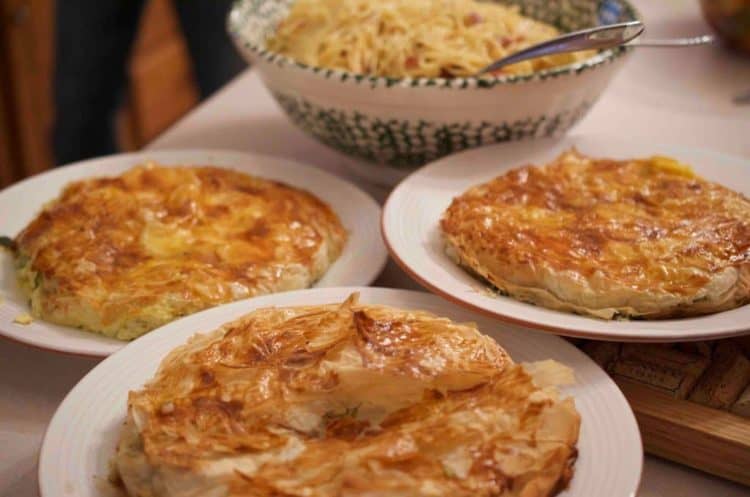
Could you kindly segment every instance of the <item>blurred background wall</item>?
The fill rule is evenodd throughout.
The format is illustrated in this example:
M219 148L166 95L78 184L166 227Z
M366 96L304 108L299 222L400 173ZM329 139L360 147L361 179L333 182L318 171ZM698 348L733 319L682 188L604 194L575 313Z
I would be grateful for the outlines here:
M53 85L55 50L55 0L0 0L0 188L29 175L54 167L54 156L51 137L54 120ZM171 0L148 0L142 15L126 72L127 87L115 119L116 141L122 151L140 148L195 106L200 98L194 81L192 62ZM105 2L117 0L99 0Z

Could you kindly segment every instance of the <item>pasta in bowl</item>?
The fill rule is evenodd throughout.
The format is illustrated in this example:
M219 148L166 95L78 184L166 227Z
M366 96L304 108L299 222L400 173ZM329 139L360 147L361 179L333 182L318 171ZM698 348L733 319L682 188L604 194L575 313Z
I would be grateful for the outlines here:
M238 0L229 15L228 28L239 50L256 67L269 90L295 124L320 141L355 158L360 171L383 183L395 183L411 170L440 157L467 148L494 143L562 134L590 110L631 51L625 48L550 56L509 66L501 72L476 78L472 75L492 61L561 33L594 26L638 19L638 14L626 0L571 0L563 3L538 0L511 0L493 1L459 0Z
M528 47L559 35L560 31L552 25L521 15L519 7L472 0L297 0L292 6L288 16L280 22L275 33L268 39L268 48L307 65L396 78L411 77L471 77L492 62ZM589 51L555 55L524 61L500 70L497 74L524 74L581 61L595 54Z

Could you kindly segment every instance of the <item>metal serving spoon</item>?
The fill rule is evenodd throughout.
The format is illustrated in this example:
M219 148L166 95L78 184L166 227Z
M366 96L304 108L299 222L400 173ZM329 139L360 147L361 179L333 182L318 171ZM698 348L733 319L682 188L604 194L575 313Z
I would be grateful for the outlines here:
M645 27L641 21L632 21L623 23L613 24L568 33L532 46L491 63L476 74L478 76L486 73L495 71L505 66L530 59L554 54L586 50L611 48L629 43L642 34ZM699 37L657 40L647 40L630 43L629 46L654 47L680 47L706 44L714 42L714 37L710 35L697 36Z
M713 35L701 35L697 36L684 38L664 39L656 39L638 40L629 44L629 46L636 46L660 48L675 48L686 47L710 44L714 43L717 38Z

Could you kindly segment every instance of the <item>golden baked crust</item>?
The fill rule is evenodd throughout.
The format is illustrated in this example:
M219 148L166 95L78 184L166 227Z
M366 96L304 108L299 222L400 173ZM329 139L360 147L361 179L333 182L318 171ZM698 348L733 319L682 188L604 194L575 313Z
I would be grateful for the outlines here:
M750 302L750 201L742 195L693 175L689 168L665 157L620 161L588 158L573 149L544 167L527 166L511 171L454 199L440 222L449 256L513 297L547 307L605 318L622 317L664 318L719 312Z
M328 497L333 496L550 496L566 486L572 475L580 420L571 398L561 400L553 387L532 381L543 376L514 363L497 343L469 324L458 324L425 312L358 304L355 295L341 305L260 309L209 334L197 336L165 357L154 379L139 391L130 393L127 419L116 454L116 469L131 496L227 495Z
M163 167L151 163L134 168L117 177L90 179L72 183L18 235L15 242L20 285L29 297L34 315L51 322L78 327L121 339L131 339L178 317L224 302L266 293L307 287L318 280L340 253L347 236L335 212L310 193L275 182L216 167Z

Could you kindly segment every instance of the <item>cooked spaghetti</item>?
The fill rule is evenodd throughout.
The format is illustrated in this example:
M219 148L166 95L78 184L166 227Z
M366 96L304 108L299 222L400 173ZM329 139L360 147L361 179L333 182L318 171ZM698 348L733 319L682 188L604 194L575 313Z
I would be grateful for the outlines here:
M558 35L559 31L553 26L522 16L516 7L471 0L297 0L267 43L268 48L310 66L344 70L360 74L394 77L464 77L473 75L491 62ZM532 59L500 69L499 74L525 74L582 60L590 56L593 52L578 52Z

